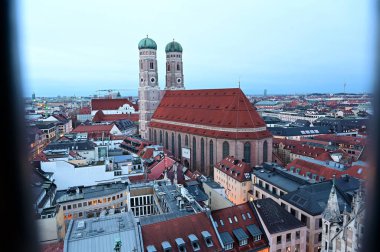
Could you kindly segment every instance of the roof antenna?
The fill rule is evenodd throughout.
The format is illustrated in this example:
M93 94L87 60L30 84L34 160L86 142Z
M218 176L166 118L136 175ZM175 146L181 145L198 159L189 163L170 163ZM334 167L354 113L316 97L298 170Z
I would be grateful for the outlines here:
M239 75L238 86L240 90L240 77Z
M148 39L148 34L146 36Z

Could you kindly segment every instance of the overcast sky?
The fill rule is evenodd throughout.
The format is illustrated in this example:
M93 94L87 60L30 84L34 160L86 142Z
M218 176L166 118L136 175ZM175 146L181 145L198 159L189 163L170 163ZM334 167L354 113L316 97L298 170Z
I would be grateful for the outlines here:
M185 89L237 87L240 76L242 90L249 94L263 94L264 89L268 89L268 94L326 92L343 92L343 83L347 83L346 92L366 92L372 89L373 73L375 26L375 1L359 0L249 0L219 1L193 0L189 1L171 0L146 0L142 1L118 0L20 0L19 10L21 55L25 95L30 96L33 91L39 96L74 95L94 95L98 89L122 89L122 95L137 94L138 79L138 42L148 34L157 44L159 83L162 89L165 84L165 45L174 39L182 44L183 50Z

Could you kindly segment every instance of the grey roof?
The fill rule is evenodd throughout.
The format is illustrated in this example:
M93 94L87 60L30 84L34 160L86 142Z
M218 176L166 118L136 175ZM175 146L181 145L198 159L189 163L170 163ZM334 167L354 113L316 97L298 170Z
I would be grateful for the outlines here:
M260 216L263 221L263 223L271 234L279 233L298 228L305 226L304 224L273 200L270 198L264 198L266 199L261 199L254 201L254 205Z
M204 182L206 184L212 188L215 189L222 189L223 187L219 184L213 180L208 180Z
M199 186L200 185L195 185L193 186L189 186L185 188L189 191L189 192L194 198L195 200L199 202L200 201L204 201L208 200L209 197L208 196Z
M77 220L72 220L69 225L64 242L64 252L90 252L113 251L116 239L120 239L122 244L120 252L132 251L137 248L137 251L142 251L142 249L139 242L141 234L138 230L132 211L131 212L123 213L111 215L99 218L92 218Z
M150 224L152 224L169 220L192 214L194 214L194 212L180 211L177 211L173 212L155 215L145 216L140 217L140 222L142 226Z
M233 232L233 233L238 240L241 241L249 238L249 237L242 228L236 228L238 229L234 229Z
M132 155L120 155L116 156L113 156L113 159L114 163L120 163L129 161L133 161L133 159L134 159Z
M83 187L83 186L76 187L65 190L61 190L57 191L55 197L54 202L61 203L77 200L97 198L105 196L126 190L128 185L122 182L118 182L116 183L109 183ZM79 192L76 192L77 187L79 190Z
M255 224L252 224L247 226L247 230L249 231L252 236L262 235L263 234L259 227Z
M300 209L314 216L322 214L322 213L326 207L327 203L330 193L332 185L332 180L322 182L308 185L306 185L301 187L297 190L289 193L282 196L282 199L286 201ZM346 205L349 212L351 203L349 198L348 193L354 191L355 187L360 188L353 178L349 180L344 183L353 183L350 185L344 184L344 187L339 184L344 182L344 181L336 183L338 200L340 211L344 211L343 210ZM344 192L339 189L341 187L344 189L350 188L349 191ZM340 178L336 180L343 180L343 178Z
M326 126L320 126L316 127L287 127L289 128L281 127L268 127L268 129L273 135L282 136L292 136L309 135L326 134L330 133L330 128Z
M96 144L91 141L87 140L74 141L68 140L61 140L63 141L58 141L52 142L46 146L45 150L68 150L66 149L75 150L94 150L96 145Z
M287 192L291 192L296 190L301 186L310 183L302 176L298 175L294 173L291 173L282 169L278 166L272 166L269 164L264 164L264 165L263 169L258 169L253 171L253 174L259 178L277 187L286 191Z
M220 236L223 243L225 245L233 243L234 241L232 237L229 233L230 232L222 232L224 233L220 233Z

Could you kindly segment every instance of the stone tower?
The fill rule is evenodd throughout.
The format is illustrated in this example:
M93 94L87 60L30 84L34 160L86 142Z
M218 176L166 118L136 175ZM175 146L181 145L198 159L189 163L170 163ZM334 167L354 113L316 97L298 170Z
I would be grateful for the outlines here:
M138 91L139 97L139 132L142 138L146 139L150 139L148 127L152 116L159 103L160 99L160 89L158 83L157 63L156 54L157 46L154 40L147 37L141 40L138 45L139 53L139 87Z
M173 40L173 41L167 44L165 49L166 53L166 83L165 90L181 90L185 89L184 86L183 68L182 57L182 52L183 50L181 45L177 42Z

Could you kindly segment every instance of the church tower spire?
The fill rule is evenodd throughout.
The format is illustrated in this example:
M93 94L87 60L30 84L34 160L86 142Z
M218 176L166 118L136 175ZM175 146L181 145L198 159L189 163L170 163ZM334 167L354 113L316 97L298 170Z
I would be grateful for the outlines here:
M184 86L183 65L182 60L182 52L183 50L181 44L173 40L173 41L167 44L165 49L166 55L166 84L165 89L168 90L181 90L185 89Z
M326 208L323 213L323 217L325 220L329 220L331 222L339 222L341 218L338 201L337 193L335 185L335 176L333 179L333 184L330 193Z
M157 45L156 45L155 41L147 36L147 37L141 40L138 45L139 53L139 87L138 91L139 99L139 132L142 138L152 140L152 136L149 131L148 127L152 116L159 103L160 99L160 91L158 83L157 61L156 56Z

